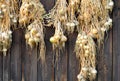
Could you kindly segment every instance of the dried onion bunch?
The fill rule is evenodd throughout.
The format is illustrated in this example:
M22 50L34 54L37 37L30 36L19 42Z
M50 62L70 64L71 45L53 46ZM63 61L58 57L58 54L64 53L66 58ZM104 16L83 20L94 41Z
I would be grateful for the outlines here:
M18 18L19 14L18 16L19 12L19 9L18 0L9 0L9 3L10 15L11 27L12 25L14 31L17 27Z
M67 37L65 36L61 27L61 23L59 21L55 22L56 24L55 32L54 37L53 35L50 39L50 41L53 45L53 49L55 50L56 49L62 50L61 49L65 47L65 42L67 41Z
M78 27L80 28L77 28L79 33L76 41L76 45L75 49L77 56L78 57L80 58L80 62L81 70L79 75L78 76L78 80L81 81L86 81L88 80L93 81L95 78L97 72L96 69L96 50L99 51L100 51L101 47L102 44L103 46L105 32L106 32L111 28L112 24L112 20L109 16L109 12L111 12L114 4L112 0L81 0L79 9L77 10L80 10L77 18L79 22L79 26ZM95 44L94 38L95 39L97 40L97 43Z
M35 0L22 0L22 5L20 9L20 13L19 22L21 25L27 26L26 32L25 36L26 42L31 48L37 47L39 44L40 54L40 59L43 61L41 62L45 62L45 51L46 51L44 39L44 35L43 28L44 30L43 25L43 15L45 12L45 11L42 4L38 1L40 0L33 1Z
M43 62L45 61L45 49L46 51L44 39L43 26L41 22L42 21L36 20L28 26L26 32L25 37L27 45L28 43L30 47L33 48L39 45L40 53L40 57Z
M62 29L64 29L66 21L67 21L67 4L66 0L57 0L57 1L53 9L49 11L49 16L52 20L53 25L56 29L56 23L57 21L60 22Z
M73 33L75 29L75 26L76 28L79 24L79 21L78 23L76 16L77 18L77 14L75 13L78 13L79 9L78 11L80 4L80 0L69 0L67 10L68 19L66 25L66 29L68 33Z
M10 47L12 41L12 37L11 24L12 26L11 19L11 11L12 13L11 9L12 7L14 12L14 9L13 7L16 7L14 5L16 4L13 2L18 2L14 0L13 1L11 0L12 1L8 0L10 1L2 0L0 2L0 51L3 52L3 53L6 57L6 53L7 51Z
M78 80L79 81L86 81L88 79L91 81L93 81L95 79L97 71L96 70L96 46L94 41L91 36L85 34L85 32L80 32L78 35L76 42L76 46L75 49L77 57L81 60L80 61L81 65L80 63L81 69L80 74L77 76Z
M112 20L109 16L109 11L111 11L111 10L107 8L110 2L111 4L111 2L114 3L110 0L109 1L105 0L101 0L103 1L99 0L93 0L95 1L91 0L87 1L88 0L81 0L80 13L78 17L78 18L80 25L78 29L80 29L79 31L83 30L84 31L89 34L94 38L97 39L99 45L97 46L100 47L100 44L103 43L104 37L105 30L106 31L110 30L109 29L112 25ZM112 10L113 5L112 7L110 7Z
M54 37L53 35L50 39L50 41L53 45L53 49L55 50L56 49L60 50L65 47L65 43L67 40L67 38L64 34L65 30L66 32L65 26L66 28L67 14L67 4L66 0L57 0L57 1L53 9L49 12L50 16L50 18L51 18L53 22L52 21L54 28L55 26L55 32Z
M35 20L36 20L36 19L41 21L42 19L43 21L43 17L42 17L44 13L45 15L45 11L43 5L38 1L40 0L34 0L36 1L32 0L22 0L22 4L20 8L20 10L19 14L20 12L19 21L20 24L25 26L30 24L31 23Z

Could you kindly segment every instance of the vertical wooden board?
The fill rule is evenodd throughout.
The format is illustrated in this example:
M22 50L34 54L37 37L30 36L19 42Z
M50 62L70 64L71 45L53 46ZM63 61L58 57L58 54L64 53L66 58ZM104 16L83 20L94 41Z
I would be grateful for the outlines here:
M3 56L3 81L10 81L10 51L8 51L6 56Z
M53 63L54 59L53 61L53 55L52 46L50 42L49 43L49 39L53 34L54 32L55 31L50 28L46 28L45 31L46 29L45 33L46 32L45 38L46 48L46 59L44 65L41 61L40 59L38 62L38 71L37 75L38 77L38 81L54 81L54 67ZM43 5L45 9L47 12L51 9L52 9L55 3L55 0L40 0L40 1ZM39 57L39 54L38 55Z
M72 34L74 35L69 35L68 42L68 81L77 81L78 79L77 80L77 75L78 75L80 71L79 70L80 66L79 68L79 59L76 58L76 55L74 50L75 46L76 36L77 38L77 33Z
M26 43L25 36L25 29L23 29L22 34L22 81L37 81L37 47L32 48Z
M111 81L120 81L120 76L119 78L120 74L120 68L119 70L120 64L120 18L113 19L115 20L114 23L113 27L114 25L113 30L113 80Z
M26 50L24 54L24 60L23 58L24 68L23 66L24 70L24 81L37 81L37 48L32 48L28 46L27 48L26 46Z
M21 40L22 38L21 43L22 41L21 48L21 58L22 66L21 64L22 70L21 74L22 72L22 81L25 81L24 78L25 80L24 76L25 78L24 73L25 73L24 68L24 64L26 52L26 46L25 33L25 29L24 29L20 32L22 33Z
M11 81L21 81L21 37L22 33L21 35L21 29L14 31L12 36L13 36L11 48L10 51L11 49L11 72L10 70L11 74Z
M51 50L53 49L51 49L51 45L46 39L46 46L47 44L46 49L47 47L46 52L46 54L45 57L46 55L45 62L46 63L42 63L40 59L38 62L38 76L37 74L38 78L38 81L54 81L54 73L53 60L53 54Z
M37 48L36 48L34 49L33 49L32 53L27 53L32 55L30 55L30 64L31 66L27 68L31 68L30 71L31 71L30 74L31 72L30 76L30 80L28 81L37 81ZM28 49L28 51L29 51L29 50Z
M3 57L2 59L3 56L1 52L0 55L0 81L3 81Z
M68 59L67 55L68 57L67 52L67 47L68 47L66 44L65 48L66 49L60 50L58 54L56 52L55 55L55 60L54 58L55 62L54 61L55 68L55 81L67 81L67 64L68 62L67 57Z
M112 63L113 59L113 56L112 58L113 54L113 49L112 51L113 47L112 44L113 46L112 42L113 44L112 36L113 38L112 33L112 29L109 33L108 31L108 35L109 35L107 40L105 41L104 46L104 52L105 58L106 70L105 77L105 81L112 81L112 68L113 70L112 65L113 61ZM101 78L102 78L102 77L101 76Z
M99 51L98 55L99 54L103 57L98 57L97 60L98 61L97 64L98 72L97 77L97 81L113 81L112 78L113 78L112 73L113 75L113 39L114 41L113 36L113 29L110 29L110 31L106 33L104 42L104 46L102 47L104 51L103 50L103 54L102 55ZM112 15L114 13L117 17L117 11L115 9L117 9L117 5L119 5L115 3L117 2L119 1L116 0L112 0L115 2L114 9L113 9L113 13L112 12L111 17ZM102 52L102 48L100 51ZM114 23L114 20L113 21Z
M98 72L97 77L97 81L112 81L112 29L109 33L108 31L106 35L105 36L105 38L104 45L98 54L100 54L100 55L97 59L98 62L97 63Z
M116 8L120 9L120 0L113 0L115 3L115 8Z
M38 81L54 81L54 67L53 63L54 59L53 61L53 55L52 46L50 42L49 43L49 39L52 35L53 37L54 29L48 28L46 28L45 40L46 48L45 61L45 63L42 63L40 59L38 62L38 72L37 77L38 75Z

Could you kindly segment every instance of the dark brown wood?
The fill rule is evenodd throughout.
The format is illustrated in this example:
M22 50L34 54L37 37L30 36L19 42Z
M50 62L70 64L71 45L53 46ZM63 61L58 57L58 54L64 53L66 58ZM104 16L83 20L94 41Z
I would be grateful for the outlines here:
M14 31L13 34L13 41L12 39L13 42L11 46L11 50L10 48L11 52L11 72L10 70L11 74L11 81L21 81L22 76L21 75L21 37L22 33L21 35L21 29Z
M0 81L3 81L3 57L2 59L3 55L2 52L1 54L0 52Z
M74 51L76 38L77 37L77 33L71 35L69 35L68 39L68 43L67 43L69 48L67 48L68 50L68 81L77 81L78 79L77 80L77 75L78 75L80 71L79 70L80 66L79 68L79 60L80 59L76 58L76 55Z
M6 56L3 56L3 81L10 81L10 52L9 50Z
M46 56L45 54L46 58L46 59L44 63L43 64L40 59L38 62L38 81L54 81L54 73L53 60L53 55L51 50L53 50L49 47L51 47L51 45L47 40L46 42L47 46L46 49L47 47L46 52Z
M24 57L24 62L23 60L24 66L24 80L27 81L37 81L37 48L32 49L32 48L28 46L27 48L26 46L26 49Z
M113 70L112 65L112 59L113 61L112 55L113 51L112 53L112 30L108 32L106 32L104 44L102 47L103 48L99 51L102 51L97 54L99 55L97 61L98 61L97 64L98 73L97 76L97 81L112 81L112 68Z
M55 57L54 61L55 59L54 65L55 63L55 81L67 81L67 64L68 60L66 59L68 58L67 55L68 57L67 52L66 48L67 48L66 46L65 49L58 51L58 55L57 53L55 53Z
M120 19L120 2L119 4L120 0L114 0L115 4L115 6L113 14L113 70L112 81L119 81L120 79L119 75L120 77L120 68L119 70L120 64L120 50L119 45L120 47L120 41L119 43L120 39L119 36L120 38L120 31L119 33L120 27L120 23L119 25Z
M21 36L22 40L22 49L21 47L22 51L21 50L22 53L22 81L37 81L37 47L33 48L31 48L27 43L26 45L25 36L25 29L22 29L24 30L20 33L22 33L22 38Z
M120 7L120 0L113 0L115 3L116 10L118 8L119 11Z
M24 67L25 63L25 59L26 51L26 47L25 34L25 29L22 29L21 34L22 32L21 40L22 38L21 43L22 41L21 50L22 50L21 53L21 57L22 61L21 59L22 64L21 68L22 66L22 81L25 81L25 65Z
M45 36L46 51L45 57L46 59L45 58L45 63L42 63L40 59L38 62L38 76L37 74L38 78L38 81L54 81L54 64L53 60L54 62L53 58L54 60L53 56L52 45L49 40L49 38L53 35L54 31L54 29L48 28L47 27L45 33L46 31ZM38 55L39 57L39 52Z
M107 33L107 37L108 37L104 44L104 51L105 59L105 63L106 67L104 73L105 71L105 80L103 81L112 81L112 73L113 67L112 69L113 64L112 66L113 62L112 63L113 59L113 49L112 51L113 47L113 42L112 35L113 37L112 33L113 35L112 31L111 29L111 31Z
M120 40L119 36L120 38L120 31L119 33L120 27L120 22L119 24L120 20L119 18L116 18L113 26L113 76L112 74L113 78L113 81L120 81L120 76L119 78L120 74L120 68L119 70L120 64L120 47L119 49L120 45L120 41L119 43Z

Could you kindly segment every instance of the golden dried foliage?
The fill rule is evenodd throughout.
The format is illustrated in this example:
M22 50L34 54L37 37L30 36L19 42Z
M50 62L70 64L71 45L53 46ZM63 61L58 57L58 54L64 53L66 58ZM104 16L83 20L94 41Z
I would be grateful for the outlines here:
M41 62L45 62L45 52L46 50L44 40L44 35L43 28L44 30L43 25L43 14L45 14L45 11L42 4L38 1L40 0L33 1L35 0L22 0L22 4L20 8L19 22L22 27L22 25L26 27L27 27L25 36L26 42L31 48L37 47L39 44L40 54L40 59L43 61Z
M1 0L0 3L0 50L5 56L7 51L10 47L10 45L12 41L12 34L11 27L13 27L13 30L17 28L18 21L21 26L26 28L26 33L25 35L26 43L32 48L39 46L40 52L40 58L44 63L45 61L45 51L46 51L44 39L44 29L43 18L47 19L48 25L52 24L55 29L55 34L50 39L51 44L52 42L53 50L56 50L57 55L65 46L65 42L67 41L67 36L66 38L65 33L69 34L74 32L75 31L79 32L78 33L78 34L75 47L76 56L79 58L81 70L78 76L77 75L78 81L85 81L89 80L90 81L94 81L96 77L97 72L96 67L96 62L97 50L99 51L102 44L103 46L105 32L107 32L112 26L112 20L109 16L109 13L112 12L112 9L115 3L111 0L57 0L57 1L53 9L49 11L49 13L44 16L45 12L43 5L38 1L40 0L22 0L22 4L20 8L19 7L18 0L11 0L5 1L7 0Z
M103 45L105 32L107 32L112 26L112 20L109 16L110 11L111 12L114 5L114 2L111 0L67 0L57 0L57 1L54 7L49 13L46 19L51 19L52 22L54 27L55 27L55 32L54 36L50 38L50 42L51 41L53 45L53 49L57 48L57 49L65 47L64 44L67 40L67 39L64 35L64 33L65 33L69 34L75 32L73 31L77 31L78 32L78 36L76 42L75 51L78 58L79 56L80 61L80 65L81 69L80 73L78 76L78 80L81 81L86 81L88 80L93 81L95 78L97 73L96 68L96 60L97 50L101 50L101 45ZM64 36L65 40L64 43L61 43L61 36Z
M10 47L10 45L12 41L12 34L11 27L12 25L17 23L17 19L15 19L15 15L17 18L18 13L17 0L8 0L10 1L1 0L0 3L0 51L2 51L5 56L7 51Z

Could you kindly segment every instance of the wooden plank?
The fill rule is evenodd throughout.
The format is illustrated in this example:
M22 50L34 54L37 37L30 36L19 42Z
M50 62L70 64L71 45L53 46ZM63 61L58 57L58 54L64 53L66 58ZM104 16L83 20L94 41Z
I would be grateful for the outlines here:
M109 33L108 31L107 34L105 36L104 46L103 46L98 54L99 55L97 59L98 60L97 65L98 63L97 67L98 71L97 77L97 81L112 81L112 68L113 70L112 65L112 29Z
M112 42L113 43L112 37L113 37L112 33L112 29L109 33L108 31L108 36L109 34L107 41L106 40L104 46L104 50L105 60L106 68L105 73L106 71L105 75L106 73L105 78L105 80L103 81L112 81L112 68L113 70L112 65L113 61L112 63L113 57L112 58L113 54L113 49L112 51L113 47L112 44L113 46ZM101 76L101 78L102 78L102 77Z
M13 43L12 41L11 54L11 81L21 81L21 76L22 78L21 73L21 37L22 33L21 35L21 29L14 31L13 34L13 39L12 37L13 41L12 39Z
M34 48L26 47L26 50L24 54L24 60L23 58L24 68L24 81L37 81L37 48Z
M55 81L54 78L54 61L52 47L51 42L50 44L49 39L52 35L53 37L54 31L55 30L48 27L46 27L45 30L46 34L45 32L45 37L46 51L45 63L43 64L40 59L38 62L38 71L37 75L38 77L38 81ZM52 9L53 5L54 7L55 1L56 0L40 0L47 12L51 9ZM38 51L38 55L39 57L39 53Z
M61 50L58 54L58 56L56 53L55 58L55 64L54 62L55 66L55 81L67 81L67 64L68 62L67 57L68 59L67 54L67 50L65 49L63 50ZM67 47L66 46L66 48L67 48Z
M51 50L53 49L51 49L51 45L47 40L46 42L47 46L46 49L47 47L46 52L46 56L45 60L46 58L45 63L42 63L40 59L38 62L38 76L37 74L38 78L38 81L54 81L54 69L52 61L53 61L53 54Z
M120 0L112 0L114 1L114 5L113 12L114 18L116 18L120 16L120 11L119 13L120 9Z
M78 81L77 76L78 75L80 71L79 70L80 66L79 68L79 61L76 57L76 55L74 51L76 38L77 37L77 33L73 33L75 34L69 35L68 42L68 81Z
M113 19L115 20L114 23L113 27L114 25L113 30L113 80L111 81L120 81L120 76L119 78L120 74L120 68L119 70L120 64L120 41L119 43L120 39L119 36L120 38L120 31L119 33L120 28L120 24L119 21L120 23L120 18Z
M32 48L27 44L26 43L24 35L25 37L25 29L23 29L22 34L22 81L37 81L37 46L36 48Z
M0 52L0 81L3 81L3 57L2 59L3 55L2 52L1 54Z
M6 56L3 56L3 81L10 81L10 52L9 49Z
M113 0L115 3L115 7L117 10L117 7L119 11L120 9L120 0Z
M49 43L49 39L52 35L53 37L54 29L48 28L46 28L45 40L46 48L46 53L45 57L46 55L45 59L45 63L42 63L40 59L38 62L38 72L37 77L38 75L38 81L54 81L54 67L53 63L54 59L53 61L53 55L52 46L50 42Z

